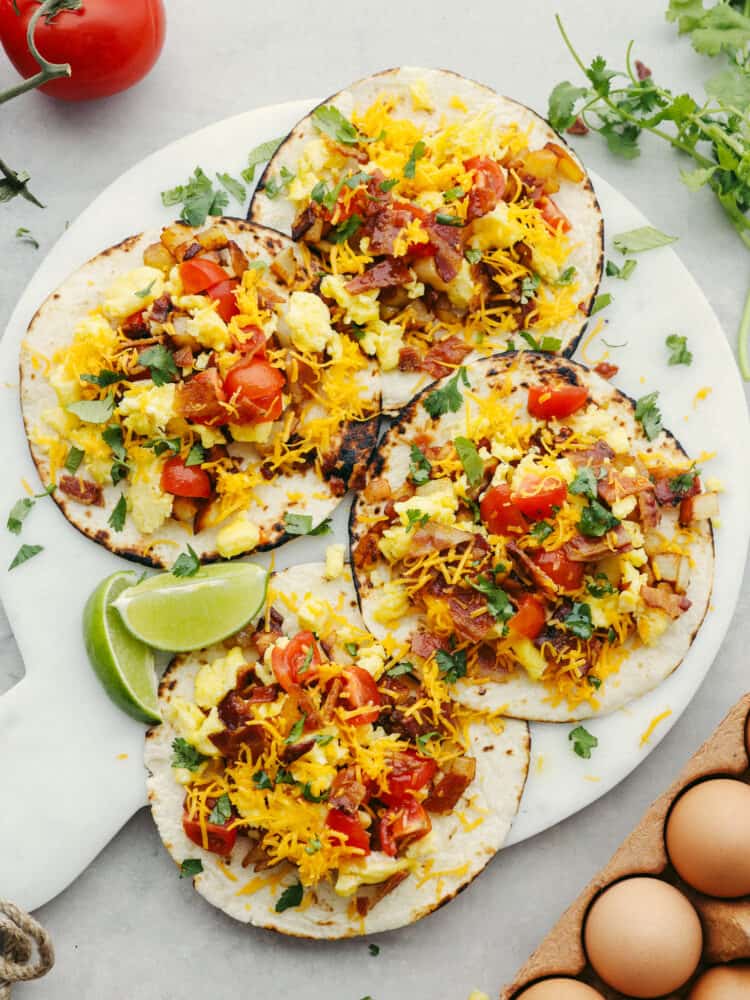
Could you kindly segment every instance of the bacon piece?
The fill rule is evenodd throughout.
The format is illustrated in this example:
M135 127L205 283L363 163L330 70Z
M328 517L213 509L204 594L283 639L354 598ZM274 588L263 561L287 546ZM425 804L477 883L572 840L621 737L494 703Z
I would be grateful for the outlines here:
M149 317L151 321L158 323L165 323L172 308L172 303L169 295L165 294L158 298L151 304Z
M421 353L416 348L409 346L405 346L400 349L399 355L398 370L406 372L412 372L417 371L421 368L422 357Z
M410 645L411 651L426 661L439 650L444 648L443 640L431 633L418 631L412 635Z
M332 808L338 808L350 815L354 815L368 796L368 788L359 780L356 767L351 765L344 768L337 773L332 785L328 805Z
M619 372L619 366L611 364L603 360L594 366L594 371L607 381L612 378Z
M474 540L474 533L455 528L451 526L429 522L415 531L412 542L411 551L416 554L421 554L430 550L440 552Z
M462 232L460 228L453 226L449 226L438 223L431 218L425 224L425 228L430 236L430 241L435 248L434 261L438 274L443 281L448 283L454 279L462 266L463 256L461 249L462 243Z
M565 455L577 468L583 466L589 466L597 470L606 462L610 462L615 458L615 454L612 448L603 440L598 440L591 448L579 451L574 451L566 452Z
M487 605L486 598L478 592L463 589L447 596L448 608L456 630L459 637L474 642L479 642L485 637L495 624L495 620L491 614L485 610L480 613L480 609L486 609Z
M254 646L257 651L260 658L264 656L266 651L281 637L281 633L274 630L265 630L254 633L252 640Z
M384 501L390 498L392 494L390 484L387 478L383 477L376 477L369 482L364 490L364 497L370 502Z
M321 718L325 724L331 721L340 695L343 688L343 682L340 677L336 677L332 681L320 710Z
M285 764L290 764L306 754L315 746L315 739L308 739L306 740L297 742L292 744L285 745L280 757Z
M260 839L250 848L240 863L244 869L252 863L254 871L258 872L268 870L280 864L282 860L272 860L269 856L266 849L263 845Z
M280 714L289 722L290 729L298 720L301 715L305 715L304 732L314 731L320 728L323 723L314 703L310 696L304 689L297 685L291 685L287 699Z
M578 534L565 544L563 548L566 556L572 561L585 562L601 559L616 553L623 553L631 550L632 546L629 536L621 524L601 538L589 538Z
M209 736L210 740L224 757L231 761L235 761L244 747L247 751L249 759L255 762L264 752L266 743L265 730L256 723L252 722L234 729L227 729Z
M644 528L649 529L653 529L658 525L660 518L659 510L654 490L650 489L642 491L638 495L638 508L641 522Z
M378 544L384 532L388 527L388 521L384 520L378 522L370 527L357 544L352 554L355 566L360 569L370 566L376 562L380 555Z
M403 258L388 257L368 269L361 275L355 277L346 284L345 289L352 294L359 294L366 291L402 285L408 283L411 279L410 269Z
M437 379L451 373L471 351L470 347L466 345L462 338L457 336L452 336L433 345L427 352L421 363L420 368L430 374Z
M557 594L558 589L551 577L533 561L530 556L513 541L509 540L506 544L506 551L521 570L523 575L527 576L545 592L552 595Z
M192 349L189 345L181 348L175 352L174 356L175 364L181 368L192 368L195 361Z
M149 324L145 316L145 310L141 310L130 315L122 322L121 326L122 334L130 339L136 339L150 334L150 329Z
M177 385L175 393L175 414L187 420L208 425L216 425L226 422L229 418L225 404L225 396L220 376L217 369L209 368L204 371Z
M453 810L461 797L475 778L476 770L476 760L471 757L459 757L443 766L439 774L434 781L428 797L422 803L423 807L430 812L441 814L448 814Z
M640 589L640 595L647 606L665 611L673 619L679 618L682 613L690 608L692 602L688 598L678 595L665 586L653 587L644 584Z
M672 485L680 473L665 473L654 475L654 486L656 498L659 504L676 506L684 500L692 497L700 493L701 489L700 479L698 475L694 475L692 482L687 488L675 490Z
M644 476L637 475L635 476L625 475L610 467L606 478L598 479L598 496L611 506L614 502L629 496L634 496L646 491L653 491L653 485L649 479Z
M102 487L91 481L68 475L63 475L59 482L59 489L80 504L87 505L104 506Z
M373 890L366 894L361 894L357 896L356 901L357 911L359 916L364 917L381 901L398 887L409 875L409 871L399 871L392 875L385 881L376 885Z

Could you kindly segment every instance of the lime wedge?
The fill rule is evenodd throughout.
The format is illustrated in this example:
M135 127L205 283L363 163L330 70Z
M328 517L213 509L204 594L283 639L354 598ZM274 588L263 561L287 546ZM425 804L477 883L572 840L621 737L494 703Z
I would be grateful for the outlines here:
M156 689L153 651L124 629L120 616L114 610L112 605L122 592L136 583L138 576L133 572L118 572L104 580L89 597L83 612L83 630L85 646L92 666L112 701L133 718L143 722L152 723L160 721Z
M194 576L178 578L169 573L157 574L123 591L114 603L128 630L138 639L157 649L175 652L194 650L217 642L236 632L258 613L265 599L268 574L262 567L252 563L230 563L204 566Z

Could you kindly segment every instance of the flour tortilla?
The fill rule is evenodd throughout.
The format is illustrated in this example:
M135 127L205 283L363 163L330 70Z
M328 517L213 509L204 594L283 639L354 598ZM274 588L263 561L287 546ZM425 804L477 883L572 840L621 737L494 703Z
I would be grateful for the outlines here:
M502 710L505 715L522 719L551 722L572 721L607 714L656 687L679 666L689 649L708 609L715 567L712 529L706 521L692 525L697 538L690 551L694 562L687 596L693 603L651 647L630 640L625 644L630 652L617 673L605 679L595 696L600 706L595 710L586 701L571 709L564 700L556 706L550 703L548 690L542 684L532 681L521 667L506 682L494 681L481 685L459 681L455 689L456 700L471 707ZM685 462L685 453L675 438L666 430L649 442L634 415L634 402L595 373L577 363L531 352L498 355L466 367L473 393L485 398L510 375L514 389L511 398L525 414L528 385L555 380L588 387L590 399L616 416L617 423L626 428L639 452L661 452L676 462ZM420 395L401 411L399 418L383 438L370 468L371 477L386 477L394 490L405 482L409 469L409 445L420 428L438 426L438 440L448 441L465 432L462 428L462 411L440 417L434 425L421 404ZM375 635L383 634L383 626L373 617L379 594L368 573L354 572L364 622ZM362 492L351 509L350 538L352 552L368 528L367 518L378 515L384 504L368 503ZM416 612L404 618L393 632L403 641L418 628L420 617ZM661 508L662 518L659 529L670 537L677 523L677 512ZM389 563L383 558L375 565L386 578L390 576ZM432 385L430 392L444 384L446 379Z
M551 141L561 145L585 172L583 164L561 136L538 114L515 100L499 95L491 88L446 70L402 66L360 80L324 101L319 106L332 104L349 119L354 110L367 108L381 93L407 99L399 107L399 115L434 131L443 120L447 125L492 107L498 127L517 123L521 129L529 129L529 147L538 148ZM553 199L572 223L570 238L573 248L568 262L576 267L580 291L579 314L543 334L561 339L560 353L568 357L572 355L586 327L588 317L596 295L603 267L603 217L588 174L582 184L563 183ZM263 191L268 178L277 176L283 167L296 173L300 156L309 141L318 136L310 113L297 124L277 150L261 178L250 205L248 218L289 235L296 212L294 205L282 195L272 200ZM425 372L408 373L396 370L383 373L383 407L389 411L403 405L431 379ZM413 111L409 87L418 81L424 81L435 107L434 111ZM469 361L506 348L507 336L487 332L483 355L475 352L467 357ZM457 96L469 110L465 113L453 107L450 100Z
M149 244L160 242L160 229L133 236L102 252L72 274L40 307L31 322L20 352L20 392L24 423L32 456L45 487L51 482L48 452L31 439L40 426L48 436L56 433L43 421L44 412L58 406L57 396L37 357L49 358L71 339L76 324L100 304L103 294L116 278L142 264L142 253ZM172 517L152 536L143 535L128 516L123 530L115 534L107 522L122 493L128 494L126 483L113 487L110 483L104 487L104 506L84 506L57 489L52 497L68 520L85 535L119 555L156 567L169 567L188 541L204 563L220 559L215 542L220 525L205 529L192 536ZM248 508L248 516L262 530L258 551L272 548L289 539L284 523L284 513L311 515L313 527L330 515L341 499L311 468L265 482L255 490L259 502ZM330 475L339 477L346 484L363 473L377 439L379 418L342 426ZM195 230L185 225L185 239L214 223L225 229L228 236L237 242L250 260L261 259L270 262L289 246L300 256L291 239L239 219L208 219L206 225ZM376 404L379 400L378 375L374 365L361 373L363 384L372 386ZM229 452L256 463L258 454L252 445L234 443ZM290 291L267 270L263 280L286 300ZM78 474L85 477L85 460ZM286 492L299 497L291 501Z
M483 817L477 828L466 831L457 814L432 816L433 830L428 851L419 860L415 872L382 900L362 919L348 915L351 900L338 897L326 882L319 885L312 905L276 913L274 907L285 885L294 883L296 869L290 865L257 874L240 866L241 851L237 850L229 869L236 880L229 879L218 863L216 856L195 845L184 834L181 823L184 789L173 777L171 744L177 732L166 722L147 731L145 747L148 796L155 822L164 843L177 865L187 858L200 858L204 871L193 879L196 890L211 903L235 919L298 937L333 939L390 930L414 922L450 900L480 873L504 842L519 805L528 770L530 744L527 724L508 719L500 736L484 724L473 724L470 728L472 751L477 763L477 776L456 808L473 819ZM302 597L310 593L334 606L343 596L344 612L354 625L362 627L349 569L339 580L326 581L321 563L296 566L273 576L271 583L272 592ZM173 697L192 697L194 677L201 663L227 652L222 646L175 658L160 684L159 702L163 715ZM284 633L292 634L299 629L298 619L280 600L276 606L284 617ZM435 872L448 872L439 879L430 878L418 886L420 873L429 859ZM248 896L240 892L250 880L268 883Z

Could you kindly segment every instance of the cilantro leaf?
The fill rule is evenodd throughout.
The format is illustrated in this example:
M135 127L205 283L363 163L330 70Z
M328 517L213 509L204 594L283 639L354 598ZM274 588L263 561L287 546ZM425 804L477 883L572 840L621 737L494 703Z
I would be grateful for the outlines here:
M127 513L127 504L124 495L121 494L119 499L108 519L108 524L114 531L119 533L123 530Z
M621 523L608 509L596 500L591 500L588 506L582 511L580 520L578 524L578 528L582 535L589 537L603 537L607 532L616 528Z
M346 220L340 224L331 232L330 237L331 241L337 244L343 243L355 234L361 226L363 219L359 214L355 212Z
M291 535L307 535L311 533L313 525L311 515L307 515L285 512L284 517L284 523L286 532Z
M101 424L106 423L111 417L114 411L114 395L110 393L102 399L94 400L83 400L68 404L66 410L72 413L85 423Z
M613 300L613 296L609 293L604 293L596 296L592 305L589 316L594 315L611 304Z
M112 452L122 463L126 458L126 452L124 444L123 431L121 426L117 425L110 425L103 430L102 435L103 440L108 444Z
M265 770L259 770L253 774L253 782L256 787L261 790L271 790L274 786L272 781Z
M591 750L598 746L598 739L586 730L584 726L580 725L569 732L568 737L573 744L573 751L580 757L586 759L591 759Z
M456 186L447 190L443 194L443 199L446 204L463 198L466 192L464 190L461 186Z
M137 298L144 299L150 294L152 290L155 283L156 279L153 279L148 285L134 293Z
M189 452L185 460L185 466L188 467L201 465L205 461L206 455L205 449L203 447L199 442L195 442L191 447Z
M474 248L469 248L464 252L464 256L467 261L472 264L475 264L480 262L482 258L482 250Z
M315 537L327 535L332 533L331 518L326 518L310 531L308 534Z
M669 480L669 488L675 495L683 497L693 490L697 479L699 475L699 471L694 467L686 472L678 474L677 476Z
M611 260L607 260L605 270L607 276L615 277L621 280L628 280L631 276L637 266L637 261L631 258L625 261L621 267Z
M9 566L9 571L24 563L43 551L44 546L36 545L23 544L19 549Z
M406 510L407 524L406 531L410 531L417 526L423 526L429 521L430 517L429 513L425 513L418 509L411 508Z
M610 81L617 74L607 68L606 60L601 56L597 56L592 61L591 65L585 71L595 91L601 96L607 96L610 91Z
M238 203L243 204L247 197L247 190L241 182L227 173L217 173L217 178L222 185Z
M277 178L268 178L264 183L263 190L267 197L273 200L288 189L290 184L295 179L295 174L286 167L282 165Z
M414 676L414 668L413 664L407 661L401 661L386 671L386 675L390 677L396 677L404 675L410 675Z
M541 281L540 275L533 273L523 277L521 285L521 290L520 305L526 305L531 299L535 298Z
M193 548L188 543L187 551L180 554L172 567L171 571L172 575L178 578L190 577L196 575L200 568L200 560Z
M623 255L643 252L676 242L678 238L666 234L651 226L645 226L617 234L613 238L613 244Z
M429 481L432 467L430 462L418 446L411 445L410 450L409 477L414 485L422 485Z
M317 107L312 115L311 121L316 130L327 135L336 142L345 145L355 145L363 138L355 126L333 105Z
M64 465L65 469L71 474L75 474L84 458L85 452L75 446L71 446L68 452Z
M124 376L108 369L102 369L97 375L89 374L84 374L80 376L81 380L98 386L104 388L123 380Z
M530 529L530 535L540 543L542 543L554 530L551 524L545 521L539 521Z
M287 887L282 893L275 905L275 911L279 913L283 912L288 909L298 907L302 901L304 892L301 882L297 882Z
M422 751L426 751L428 749L428 745L432 740L440 738L440 734L436 731L431 731L417 737L417 744Z
M163 344L157 344L141 352L138 356L138 364L148 368L153 382L155 386L162 386L170 382L177 377L178 373L173 354Z
M595 598L600 598L616 592L615 588L611 584L605 573L597 573L594 579L587 582L586 587L588 593Z
M254 180L256 168L261 164L269 161L283 141L284 137L269 140L253 148L248 155L248 164L241 174L242 178L250 185Z
M426 411L434 419L449 412L459 412L463 401L463 397L459 387L460 380L466 387L470 387L466 369L463 365L450 380L441 388L433 391L423 398L422 404Z
M380 952L380 948L377 944L371 943L368 946L369 953L373 956L378 956Z
M220 825L226 824L231 817L232 813L232 805L228 793L223 793L217 800L208 818L208 822L213 824Z
M203 865L201 859L184 859L180 866L180 878L192 878L203 872Z
M167 207L182 203L182 210L180 218L190 226L202 226L209 215L221 215L228 204L228 196L222 191L216 191L210 179L198 165L186 184L162 192L161 196L163 205Z
M692 353L687 346L687 337L674 334L670 334L666 339L665 343L670 352L668 363L670 366L682 364L683 365L690 365L694 359Z
M196 772L199 768L208 758L198 751L195 747L182 737L178 737L173 740L172 745L173 755L171 761L171 766L175 768L182 768L192 772Z
M481 575L470 585L476 590L484 595L487 599L487 606L489 612L495 620L505 624L516 612L506 592L486 576Z
M452 654L444 650L440 649L436 651L436 663L445 681L450 684L456 683L458 679L466 675L466 665L467 655L465 650L459 650Z
M652 440L658 435L662 428L661 413L656 402L659 395L658 390L639 398L636 402L635 413L635 418L641 423L644 432L648 440Z
M293 744L298 742L303 732L306 719L306 714L303 713L299 719L294 724L285 740L285 744Z
M709 8L704 8L703 3L696 0L671 0L666 16L669 21L677 20L679 34L690 33L692 45L697 52L710 56L716 56L723 51L730 55L743 51L750 42L750 18L744 5L727 2L720 2Z
M469 486L473 487L479 484L482 480L484 472L484 463L480 456L474 443L467 438L461 436L454 438L454 446L466 474Z
M585 640L591 638L593 631L590 606L585 603L574 602L571 611L565 616L563 620L567 628L575 635Z
M413 147L411 151L408 159L405 165L403 173L405 178L412 179L415 177L416 162L425 156L426 150L426 145L422 140L418 140Z
M586 88L576 87L568 81L563 81L555 86L550 95L548 103L548 111L547 115L550 125L559 132L563 132L573 124L577 116L576 107L577 102L587 94Z
M321 841L317 835L312 837L305 847L305 854L312 855L320 851L322 846Z
M317 795L312 791L311 782L309 781L304 783L302 790L302 795L305 800L314 803L319 803L327 800L329 795L329 790L323 790L320 795Z
M598 493L598 484L596 475L593 469L589 466L583 466L578 469L574 478L568 487L569 492L573 494L586 496L592 500L596 500Z
M577 274L577 268L572 265L563 270L559 275L555 283L558 286L567 286L573 283Z
M21 531L23 523L34 505L34 500L30 497L26 497L21 499L14 504L8 516L6 525L8 530L12 533L18 535Z
M451 214L438 212L435 216L435 220L438 224L456 227L462 227L465 225L465 221L459 217Z

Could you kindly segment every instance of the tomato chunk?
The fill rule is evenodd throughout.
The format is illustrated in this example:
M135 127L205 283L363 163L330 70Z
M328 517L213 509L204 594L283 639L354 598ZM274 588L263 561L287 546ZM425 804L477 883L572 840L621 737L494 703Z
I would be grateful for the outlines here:
M289 692L293 687L310 682L316 678L318 674L317 668L321 662L320 652L313 633L309 631L304 631L297 634L288 644L285 648L274 647L271 656L271 665L278 682L285 691Z
M522 512L512 500L510 487L504 484L490 488L480 502L480 512L482 519L490 533L500 535L516 535L524 533L527 528L527 522Z
M567 232L572 228L570 222L567 217L551 198L543 195L534 202L534 204L540 212L548 228L553 232L557 233L558 231Z
M221 825L207 822L205 826L206 832L206 842L204 843L201 825L198 819L191 816L187 811L183 811L182 823L185 834L195 844L223 857L229 856L236 842L237 836L236 828L228 828L235 818L231 817L225 824ZM211 807L216 803L209 798L206 803Z
M354 725L361 725L375 722L379 716L382 699L374 679L367 671L362 668L353 665L348 667L342 676L343 686L341 698L348 703L349 709L356 709L366 706L370 706L363 711L349 718L349 722Z
M239 283L236 279L225 279L211 286L207 289L206 293L213 301L217 302L217 313L225 323L228 323L232 317L239 314L239 310L234 292Z
M584 563L571 561L561 549L550 551L539 551L531 557L538 567L542 570L559 586L565 590L577 590L582 585L584 572Z
M370 837L356 816L351 816L341 809L331 808L328 813L326 820L326 827L343 835L345 845L363 852L366 855L370 853Z
M536 476L527 476L523 478L518 492L512 494L511 500L522 513L533 520L537 520L550 516L554 507L560 508L567 494L567 483L551 475L542 477Z
M180 276L184 293L189 295L201 293L221 282L228 280L227 272L217 264L212 261L197 257L180 264Z
M398 806L389 809L381 818L378 823L378 832L382 851L392 857L396 855L398 849L426 836L431 831L431 821L426 811L416 800L409 796Z
M536 638L542 630L546 621L544 606L540 600L532 595L525 595L519 600L517 612L508 622L509 628L517 634L532 639Z
M489 213L496 207L505 190L505 177L502 167L492 158L485 156L476 156L464 161L464 169L474 171L474 177L468 199L467 208L467 220L471 221Z
M588 399L588 390L582 386L566 385L561 384L546 386L533 386L528 389L528 396L527 409L531 415L540 419L546 419L566 417L583 407Z
M227 398L236 409L237 413L233 418L233 423L248 424L277 420L282 411L282 392L286 382L284 374L261 357L255 356L238 362L228 371L224 380L223 387Z
M208 499L211 495L212 489L210 477L207 472L198 466L186 466L184 460L179 456L174 456L166 461L161 474L161 487L163 491L178 496L199 499Z
M394 754L391 763L391 768L388 778L388 790L378 795L386 804L394 806L402 802L409 793L420 789L429 783L433 778L437 770L437 763L431 758L424 757L411 749Z

